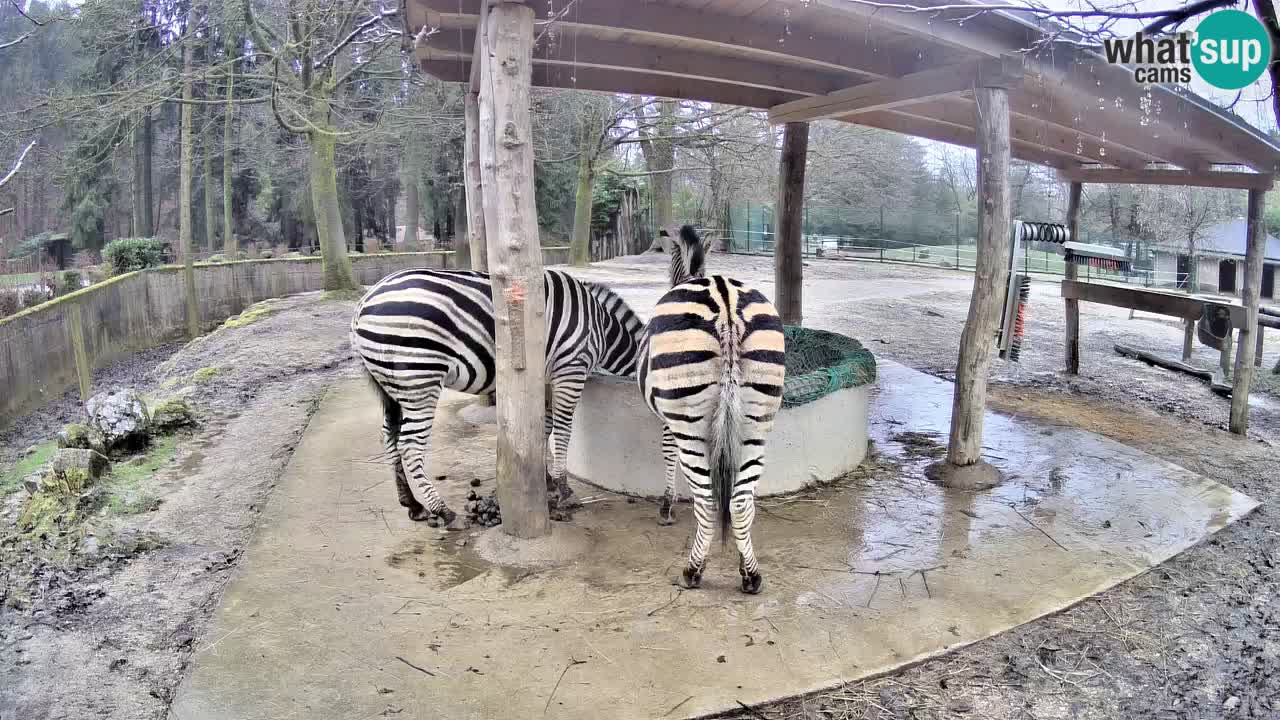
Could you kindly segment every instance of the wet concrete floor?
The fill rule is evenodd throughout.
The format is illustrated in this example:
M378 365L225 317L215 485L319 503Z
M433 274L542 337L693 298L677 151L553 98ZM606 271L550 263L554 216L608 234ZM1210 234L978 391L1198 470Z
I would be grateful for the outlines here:
M172 706L172 717L184 720L280 718L646 718L695 716L789 696L876 674L973 642L1063 608L1144 571L1231 523L1256 506L1252 499L1161 460L1083 431L988 413L986 456L1010 476L1003 487L973 494L942 490L924 479L923 468L945 445L952 385L895 364L883 362L872 403L871 434L880 456L834 487L764 502L754 532L766 583L761 596L741 595L732 548L714 548L701 591L677 589L692 512L682 504L675 527L657 527L655 506L579 488L591 501L557 532L580 540L590 549L565 567L537 570L495 566L474 550L488 539L479 531L451 535L409 521L397 505L388 466L367 461L379 452L378 406L362 379L335 385L318 410L261 520L261 526ZM472 477L492 492L494 431L456 416L470 399L452 394L443 400L433 450L433 474L446 474L445 493L459 509Z

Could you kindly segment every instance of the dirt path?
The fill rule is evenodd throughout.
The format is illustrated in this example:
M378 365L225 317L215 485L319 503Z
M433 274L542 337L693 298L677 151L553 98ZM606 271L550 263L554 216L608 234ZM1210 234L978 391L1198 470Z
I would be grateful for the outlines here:
M16 600L0 606L0 718L11 720L114 718L133 720L165 718L171 696L193 650L217 643L217 638L202 638L203 627L251 534L263 502L270 493L314 407L332 378L352 367L346 339L351 303L322 301L314 293L273 304L273 314L240 328L223 328L183 348L160 364L132 362L103 375L148 391L190 386L190 398L204 419L197 433L180 441L175 458L147 484L160 503L154 511L130 516L94 518L93 533L68 564L22 563L28 577L9 575L2 595ZM21 492L10 499L2 528L10 526ZM215 367L208 380L190 385L197 371ZM25 424L24 442L39 424Z
M219 638L203 636L205 624L318 398L336 375L354 371L346 340L350 305L309 295L278 302L269 315L245 326L220 330L182 349L162 349L100 372L104 381L170 392L187 386L205 422L149 487L161 502L153 512L104 520L103 551L83 552L68 565L26 564L2 578L0 609L0 720L52 718L162 718L192 650L216 648ZM899 675L737 715L743 718L1187 718L1280 716L1280 648L1275 548L1280 526L1266 505L1255 514L1153 572L1073 609ZM1259 393L1248 441L1223 433L1229 406L1197 382L1115 356L1111 344L1119 341L1176 356L1182 330L1166 320L1085 304L1082 311L1082 376L1060 377L1062 312L1055 285L1035 285L1021 364L995 363L994 407L1093 430L1202 473L1267 503L1276 499L1280 462L1272 445L1280 439L1280 399ZM806 266L806 324L859 337L876 354L941 376L950 377L968 304L969 274L905 266L813 260ZM644 312L653 304L666 258L651 256L601 264L584 274L614 284ZM0 437L0 463L69 420L76 403L63 401ZM770 258L714 256L711 267L773 291ZM19 493L0 506L0 538L13 522ZM1280 337L1273 333L1265 351L1269 367L1280 352ZM1195 361L1212 367L1217 354L1198 347Z

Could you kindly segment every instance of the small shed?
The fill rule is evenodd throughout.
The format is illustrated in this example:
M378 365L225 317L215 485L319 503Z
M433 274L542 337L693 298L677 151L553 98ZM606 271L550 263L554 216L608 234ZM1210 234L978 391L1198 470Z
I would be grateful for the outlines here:
M1246 219L1241 218L1218 223L1203 230L1195 243L1197 292L1212 292L1227 295L1239 295L1244 285L1244 274L1247 251L1248 225ZM1152 248L1154 255L1154 273L1156 284L1185 288L1190 281L1192 257L1187 242L1158 242ZM1274 299L1276 267L1280 265L1280 239L1268 233L1265 239L1264 263L1260 287L1260 297Z

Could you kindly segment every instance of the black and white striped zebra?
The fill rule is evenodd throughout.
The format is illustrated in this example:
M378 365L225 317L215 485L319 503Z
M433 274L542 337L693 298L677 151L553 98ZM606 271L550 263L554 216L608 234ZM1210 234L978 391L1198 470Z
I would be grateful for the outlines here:
M766 438L780 409L785 375L785 341L779 316L765 295L732 278L716 275L690 278L671 289L659 300L644 336L637 379L645 401L663 423L663 452L668 484L665 498L673 498L676 467L683 472L693 497L696 528L688 563L682 575L688 588L699 587L714 526L719 523L722 543L731 529L739 552L743 592L759 593L763 582L751 542L755 488L763 469ZM682 229L680 243L691 257L701 247L691 227ZM664 502L662 521L670 523L670 502Z
M487 273L422 269L394 273L373 286L358 304L352 322L351 343L374 381L384 406L384 443L393 459L399 500L415 521L438 515L450 529L465 529L466 521L449 509L427 477L427 450L437 401L443 388L479 395L495 392L495 325L491 282ZM644 325L622 299L608 287L581 281L560 270L546 270L546 378L551 390L546 416L547 437L554 437L552 465L547 486L558 492L561 507L576 503L566 479L565 464L572 419L586 379L593 371L629 377L635 373ZM416 499L412 487L422 495Z

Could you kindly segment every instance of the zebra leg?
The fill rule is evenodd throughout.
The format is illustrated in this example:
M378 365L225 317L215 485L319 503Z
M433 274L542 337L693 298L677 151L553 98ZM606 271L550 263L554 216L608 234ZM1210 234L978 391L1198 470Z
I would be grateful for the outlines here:
M664 526L675 524L674 510L676 478L678 463L678 454L675 440L669 427L664 424L662 436L661 448L664 464L666 483L664 494L661 500L658 524Z
M554 431L552 475L558 495L556 506L560 509L568 509L581 506L580 502L568 484L566 467L568 446L570 441L573 416L587 378L586 366L573 365L552 378L551 407L553 431Z
M427 452L436 407L441 388L438 383L424 391L423 395L410 402L402 402L402 419L398 445L405 472L422 497L429 515L439 516L450 530L462 530L470 526L464 516L459 516L448 508L429 480L426 470ZM416 520L425 518L414 517L411 509L410 517Z
M755 482L753 478L750 482L749 491L741 487L737 488L738 494L733 498L731 510L733 536L740 554L740 572L742 580L741 591L750 594L758 594L762 589L763 581L753 549L751 531L755 513L754 502L754 488Z
M397 439L401 420L398 405L394 411L384 404L383 423L383 438L385 455L392 459L399 505L408 509L410 518L416 520L425 520L429 514L414 497L406 479L403 462L397 448Z
M700 440L689 440L680 449L680 465L694 500L694 512L696 528L687 565L683 573L685 588L694 589L700 586L707 555L711 542L717 513L709 477L705 468L707 456L707 444Z

